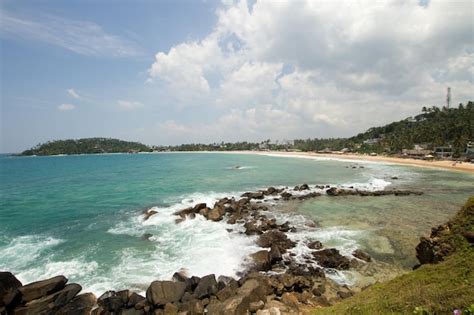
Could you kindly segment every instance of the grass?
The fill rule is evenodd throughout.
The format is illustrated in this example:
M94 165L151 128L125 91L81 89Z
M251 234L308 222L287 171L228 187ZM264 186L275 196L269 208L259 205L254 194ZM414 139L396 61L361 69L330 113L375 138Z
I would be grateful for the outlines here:
M452 314L455 309L462 310L462 314L474 314L474 249L461 234L464 231L474 231L474 195L449 223L450 228L448 232L442 234L441 239L455 248L454 252L443 261L437 264L422 266L418 269L397 277L385 283L374 285L363 291L331 307L316 309L313 314L440 314Z

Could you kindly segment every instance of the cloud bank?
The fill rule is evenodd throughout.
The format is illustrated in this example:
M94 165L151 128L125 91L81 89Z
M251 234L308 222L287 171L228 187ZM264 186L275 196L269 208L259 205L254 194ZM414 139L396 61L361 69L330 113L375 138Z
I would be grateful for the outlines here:
M281 1L259 0L252 4L242 1L222 5L217 11L218 20L212 32L198 40L178 43L167 52L158 52L149 70L149 76L175 103L185 107L201 106L203 111L216 109L223 112L220 118L201 125L198 132L190 125L176 120L159 123L157 133L169 142L236 140L258 140L269 138L322 137L351 135L371 126L402 118L415 113L423 106L442 105L447 86L451 86L455 101L464 102L472 98L474 69L473 24L473 4L469 1L432 1L421 3L415 0L393 1Z

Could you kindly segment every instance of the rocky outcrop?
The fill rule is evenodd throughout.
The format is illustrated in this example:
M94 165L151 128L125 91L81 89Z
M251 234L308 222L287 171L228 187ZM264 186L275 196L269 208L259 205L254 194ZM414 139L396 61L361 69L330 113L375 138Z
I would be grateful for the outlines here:
M349 269L350 260L344 256L340 254L338 250L333 248L328 248L330 249L325 249L313 252L313 256L320 265L327 268L342 269L342 270Z
M18 297L18 289L23 285L12 273L8 272L0 272L0 307L8 307L14 300L17 295Z
M34 282L26 285L18 289L21 296L21 302L26 303L39 298L58 291L64 288L68 280L63 276L57 276L52 278L45 280Z
M352 255L357 258L366 262L370 262L372 260L369 254L360 249L356 249L356 250L352 252Z

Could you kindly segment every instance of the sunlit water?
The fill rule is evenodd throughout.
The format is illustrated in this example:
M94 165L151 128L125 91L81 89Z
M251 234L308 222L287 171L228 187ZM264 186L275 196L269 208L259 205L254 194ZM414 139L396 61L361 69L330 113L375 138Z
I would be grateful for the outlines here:
M207 221L201 217L176 224L173 212L202 201L212 205L216 198L239 195L243 192L273 186L291 186L302 183L352 185L366 189L400 188L425 191L423 196L395 197L320 197L301 203L280 204L272 211L281 220L290 220L294 225L301 226L308 220L316 221L321 228L309 230L302 229L291 237L295 239L319 239L327 246L335 246L348 256L356 248L366 249L380 263L390 266L395 270L407 270L416 262L414 248L420 235L428 233L432 226L443 222L453 215L470 195L474 194L474 176L461 173L391 165L234 154L177 153L173 154L127 154L49 157L18 157L0 156L0 270L11 270L25 283L62 273L86 289L101 294L104 290L129 288L143 291L153 279L169 279L173 273L183 268L190 274L200 276L211 273L234 276L243 269L247 255L258 250L253 239L238 232L243 229L233 226L233 232L227 232L228 224ZM144 222L141 212L153 208L159 213ZM351 282L351 274L335 275L342 281ZM141 238L146 232L153 235L148 241ZM299 247L293 250L304 254L305 248ZM365 168L347 167L356 164Z

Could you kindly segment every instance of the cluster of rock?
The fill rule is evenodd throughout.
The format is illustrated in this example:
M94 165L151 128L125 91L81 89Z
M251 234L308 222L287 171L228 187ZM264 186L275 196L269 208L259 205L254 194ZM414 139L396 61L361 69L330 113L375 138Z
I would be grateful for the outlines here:
M98 298L92 293L77 294L82 290L78 284L66 284L67 280L63 275L21 286L21 282L8 272L0 272L0 314L43 314L104 315L108 314L127 315L170 315L175 314L188 315L211 314L256 314L260 315L275 314L301 314L310 307L329 305L353 294L346 286L338 286L325 278L323 273L317 271L310 274L298 275L287 273L275 275L267 275L256 272L250 273L238 280L228 277L221 276L217 278L213 274L202 277L188 277L181 273L175 273L170 281L153 281L148 288L145 296L127 290L117 291L107 291Z
M67 284L68 280L63 276L58 276L45 280L39 281L24 285L10 272L0 272L0 314L28 315L39 314L56 314L60 315L77 314L90 314L96 303L96 298L94 294L90 293L78 294L82 289L80 285L75 283Z

